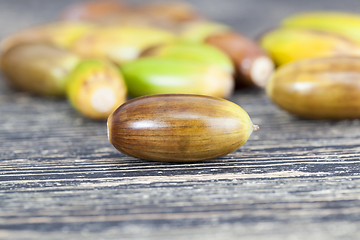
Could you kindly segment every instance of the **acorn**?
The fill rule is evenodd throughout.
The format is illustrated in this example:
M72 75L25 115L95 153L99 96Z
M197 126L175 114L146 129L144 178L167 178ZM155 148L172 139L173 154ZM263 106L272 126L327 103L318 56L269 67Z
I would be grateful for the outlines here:
M67 76L76 66L79 63L80 59L77 55L62 49L60 49L50 45L39 43L31 43L27 44L19 45L13 47L1 55L1 67L2 71L9 81L11 85L17 89L40 95L51 96L65 96L66 80Z
M268 84L266 90L268 95L278 106L287 111L302 118L313 119L351 119L360 118L360 57L342 56L318 58L297 61L284 65L277 70Z
M360 35L359 31L360 19L360 14L352 12L338 11L321 10L317 11L309 11L297 13L289 16L285 18L281 21L281 26L285 27L318 30L338 34L359 44L360 42Z
M123 104L110 115L108 119L108 138L115 148L126 155L147 160L171 162L193 162L217 158L235 151L246 142L253 131L259 128L257 125L253 125L249 116L239 105L223 99L207 96L175 94L169 94L167 95L155 95L137 98L131 100Z
M243 35L232 30L228 27L217 23L201 21L197 21L184 27L180 36L185 40L190 41L201 41L211 45L219 49L229 56L233 62L236 72L236 77L237 85L240 86L265 87L274 70L274 64L272 60L264 50L253 40Z
M28 43L40 43L49 44L61 48L68 49L72 45L74 41L82 35L91 30L94 26L93 24L80 22L73 22L59 21L45 24L37 26L33 26L16 32L4 38L1 42L0 46L1 52L5 52L12 47L18 45Z
M240 84L246 86L265 87L272 74L274 70L274 64L270 57L262 50L258 44L253 41L245 36L235 32L230 31L228 32L219 34L215 34L208 37L205 42L218 48L227 53L229 57L233 60L237 74L237 79Z
M302 59L318 57L339 56L347 55L358 56L360 55L360 45L354 41L343 36L330 32L309 29L293 28L287 28L283 27L274 29L264 34L259 41L261 45L271 56L275 63L279 66L294 61Z
M144 51L141 55L142 57L146 57L150 56L157 57L173 59L181 59L196 62L209 64L220 67L225 71L231 74L234 74L234 67L231 60L228 56L218 49L210 45L202 43L190 42L182 42L180 41L156 46L148 49Z
M117 67L113 63L101 60L84 60L67 76L67 96L73 107L85 116L97 120L106 119L116 108L126 101L127 91L123 78Z
M194 21L186 23L181 26L180 27L180 32L179 34L180 38L186 41L191 42L205 42L208 37L212 35L214 35L221 34L225 32L231 31L230 27L224 24L216 22L208 21Z
M131 61L139 57L139 56L143 50L154 45L162 44L173 41L176 36L172 33L158 28L152 27L128 26L106 26L108 27L95 28L91 31L83 35L75 41L71 47L71 50L84 58L97 58L110 60L118 64L121 64L125 62Z
M220 67L215 65L181 59L171 58L149 57L145 57L122 65L121 70L124 76L129 93L131 96L136 97L155 94L168 94L172 93L185 94L198 94L219 97L227 97L231 95L234 89L234 81L231 74Z

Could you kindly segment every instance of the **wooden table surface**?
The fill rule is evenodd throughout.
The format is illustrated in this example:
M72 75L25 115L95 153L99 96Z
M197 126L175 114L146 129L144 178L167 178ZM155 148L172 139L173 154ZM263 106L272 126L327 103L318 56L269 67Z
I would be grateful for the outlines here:
M238 90L231 99L246 110L260 129L252 135L247 143L235 152L215 160L190 164L159 163L140 160L120 154L107 140L105 122L95 122L82 117L71 108L66 100L37 97L11 90L2 77L0 83L0 239L210 239L287 239L291 240L304 239L360 239L360 120L332 121L309 121L296 118L279 109L270 102L262 90ZM277 24L280 19L298 11L316 9L333 9L360 12L360 3L355 0L329 1L246 0L193 0L194 4L204 13L213 18L231 25L239 31L252 37ZM72 1L24 0L0 0L0 38L18 29L54 19L58 11Z

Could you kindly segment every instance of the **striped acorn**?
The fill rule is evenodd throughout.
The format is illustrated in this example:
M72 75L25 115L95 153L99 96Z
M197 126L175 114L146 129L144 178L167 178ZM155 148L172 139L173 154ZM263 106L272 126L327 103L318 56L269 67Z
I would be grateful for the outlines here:
M172 162L192 162L216 158L223 156L236 150L246 142L253 131L258 129L258 126L253 125L247 113L240 107L234 103L220 98L216 98L208 96L175 94L169 94L167 95L155 95L142 97L133 99L125 103L112 113L108 119L108 133L109 141L121 152L130 156L148 160Z
M277 105L291 113L303 118L314 119L349 119L360 118L360 57L343 56L341 57L315 58L293 62L280 67L273 76L268 85L266 90L268 95Z

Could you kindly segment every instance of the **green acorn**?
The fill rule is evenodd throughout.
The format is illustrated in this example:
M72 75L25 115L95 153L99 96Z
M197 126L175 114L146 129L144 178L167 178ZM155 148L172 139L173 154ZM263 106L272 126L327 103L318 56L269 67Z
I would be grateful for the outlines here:
M180 93L185 94L195 94L208 95L218 97L227 97L232 93L234 86L234 82L231 74L225 71L220 67L215 65L181 59L171 58L147 57L145 58L141 58L135 61L122 65L121 69L125 79L129 94L135 97L147 95L158 94Z
M235 73L234 72L234 67L232 62L230 58L221 51L214 47L206 44L201 43L181 42L166 44L160 46L154 47L144 52L141 56L155 56L164 58L179 59L209 64L220 67L231 74Z
M101 60L84 60L75 68L73 72L69 74L67 81L67 95L72 106L82 114L90 118L100 120L105 119L119 106L126 101L127 90L122 76L116 66L109 62Z

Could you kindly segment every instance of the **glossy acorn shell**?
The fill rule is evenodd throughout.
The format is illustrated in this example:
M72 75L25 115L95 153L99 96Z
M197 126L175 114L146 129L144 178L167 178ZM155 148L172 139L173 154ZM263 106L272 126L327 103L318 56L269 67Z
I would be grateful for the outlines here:
M143 159L156 161L179 162L192 162L215 158L223 156L236 150L246 142L253 130L257 130L257 126L253 125L247 113L240 107L234 103L223 99L206 96L194 95L170 94L168 95L155 95L137 98L129 101L124 104L111 114L108 120L108 133L109 141L121 152L127 155Z
M315 119L349 119L360 118L360 57L353 57L339 57L317 58L299 61L287 64L279 68L270 81L266 89L269 97L280 107L289 112L302 118Z

